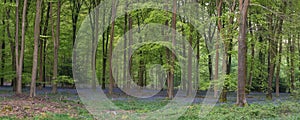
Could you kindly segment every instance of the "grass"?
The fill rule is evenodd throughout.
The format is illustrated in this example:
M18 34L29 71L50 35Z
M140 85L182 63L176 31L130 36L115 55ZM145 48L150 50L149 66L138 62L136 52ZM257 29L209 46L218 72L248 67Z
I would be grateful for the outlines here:
M251 104L245 107L241 108L234 105L225 104L223 105L217 106L204 118L201 119L206 120L236 120L255 120L268 119L272 120L274 119L278 119L291 120L289 119L298 120L300 117L300 115L297 114L300 113L300 103L298 103L294 101L287 101L281 103L275 104L271 103L261 104ZM199 119L199 117L197 113L201 112L200 111L199 105L195 105L185 113L185 115L180 118L180 120L193 119Z
M269 102L249 104L248 106L242 108L238 107L233 104L220 104L214 107L208 114L208 115L203 118L198 115L203 110L202 107L209 107L208 105L194 104L188 107L188 109L183 116L180 117L179 120L199 120L197 119L209 120L258 120L262 119L267 120L296 120L300 119L300 105L299 101L295 100L288 101L280 102L275 103ZM129 113L126 113L121 116L115 116L111 114L106 114L105 119L116 119L120 120L125 119L141 119L139 118L134 118L130 117L130 113L145 113L157 110L169 103L169 100L146 101L145 100L141 101L136 100L132 99L133 100L124 101L126 100L113 101L113 103L124 111ZM49 112L40 114L30 118L26 117L21 119L30 120L94 120L93 116L83 107L73 107L72 109L76 111L76 113L61 113L63 114L53 113ZM0 120L12 120L19 119L15 116L11 115L12 116L4 116L0 117ZM66 100L68 101L59 101L56 99L52 101L63 103L78 104L73 101ZM159 116L154 116L153 118L161 117ZM4 99L0 99L0 103L1 101ZM119 113L122 111L116 111Z

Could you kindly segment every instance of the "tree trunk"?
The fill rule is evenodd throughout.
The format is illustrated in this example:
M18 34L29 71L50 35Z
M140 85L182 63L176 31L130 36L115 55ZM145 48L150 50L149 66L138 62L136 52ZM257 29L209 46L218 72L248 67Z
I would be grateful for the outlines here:
M93 1L88 7L90 22L91 27L92 31L92 54L91 59L92 57L91 63L92 79L92 81L91 86L93 90L95 90L97 86L96 81L96 59L97 47L98 43L97 43L99 38L98 34L99 30L99 25L98 27L99 21L99 9L96 9L95 12L91 9L95 7L97 3L96 2L98 1Z
M44 44L46 40L40 40L40 54L39 52L40 56L39 54L40 59L39 60L40 64L39 69L39 79L40 85L39 83L38 89L41 90L43 86L43 84L44 84L46 83L42 83L45 81L44 76L45 78L44 74L45 70L44 71L45 67L44 69L45 65L44 64L45 59L44 61L45 57L44 56L45 51L44 47L45 49L45 44ZM46 18L45 24L44 26L43 33L41 33L45 36L47 35L49 22L50 14L50 3L48 3Z
M105 89L106 87L106 82L105 84L106 78L106 67L108 51L108 46L109 40L108 42L109 38L108 40L109 36L108 38L109 33L108 32L110 31L108 27L108 29L107 32L103 32L102 39L103 39L102 44L102 52L103 58L102 67L103 65L102 72L102 86L101 84L102 89ZM102 25L104 25L106 21L105 22L105 17L103 17L102 21ZM103 13L105 14L102 16L106 16L106 12L104 9ZM103 31L105 31L105 28L103 28ZM107 36L105 39L105 35Z
M5 67L5 58L4 60L5 56L5 41L2 41L1 50L1 59L2 63L1 66L2 73L4 71ZM0 80L1 78L0 86L4 86L4 76L1 76Z
M128 0L126 0L125 11L125 13L124 22L125 20L124 25L124 29L123 34L124 32L124 54L123 58L124 56L123 65L123 88L129 89L127 87L128 85L127 80L128 82L127 77L127 49L126 51L127 47L127 33L126 35L127 30L128 16L127 10L128 8Z
M246 44L247 39L246 34L247 36L247 20L248 8L250 1L251 0L239 0L239 5L240 15L240 22L238 44L238 81L237 100L237 105L241 107L244 107L246 103L246 96L245 92L246 80L247 72L246 74L247 65L246 67L247 46L247 42Z
M280 93L280 72L281 66L282 56L283 42L282 37L281 33L282 35L283 26L284 18L278 18L280 19L279 24L278 30L277 37L279 44L278 58L276 72L276 97L279 97ZM283 7L283 11L284 15L286 13L286 9L287 3L286 1L282 1L284 2Z
M16 61L15 52L15 48L12 38L10 31L10 22L7 22L6 29L8 38L9 38L10 45L12 64L12 70L15 71L16 71ZM14 93L16 90L16 78L15 76L12 80L11 85L13 88ZM10 10L12 9L8 8L6 11L7 17L6 15L6 20L9 21L10 19ZM10 0L10 3L12 3L12 0ZM15 30L18 31L20 30Z
M17 87L16 94L22 94L22 77L23 63L24 55L25 39L25 31L26 20L27 4L27 0L24 0L24 3L22 17L22 33L21 46L20 57L18 56L19 50L19 42L17 38L18 36L18 32L17 34L18 29L16 31L16 51L15 49L16 55L16 61L19 61L17 62L16 63L17 67L16 71L17 69ZM19 1L17 0L17 9L19 5ZM18 27L18 19L16 25ZM16 12L17 14L18 16L18 12ZM16 17L17 19L19 18L17 17Z
M5 56L5 45L6 31L7 30L3 29L3 40L1 42L1 46L0 50L1 58L0 56L1 62L1 71L3 74L5 67L5 58L4 60ZM4 75L2 75L0 79L0 86L4 86ZM2 23L4 27L6 25L5 20L5 15L4 13ZM4 2L4 4L6 4L6 0Z
M186 82L187 78L186 77L186 66L180 66L185 70L182 70L182 79L183 77L182 84L182 90L185 91L187 90L186 86L187 88ZM183 57L186 58L186 49L185 45L186 47L186 43L184 40L183 43L182 47L183 51L182 50L183 54ZM185 30L183 25L181 26L182 36L185 37L185 33L184 35ZM181 23L184 23L184 19L180 20L183 22ZM184 64L183 62L184 65L186 64L183 60Z
M175 54L172 52L170 52L171 56L171 62L170 60L171 66L170 74L169 78L168 91L168 97L169 99L173 99L174 95L174 79L175 63ZM177 5L177 0L173 0L172 15L172 26L171 26L173 30L172 31L172 45L175 46L176 42L175 43L176 39L176 24L177 20L176 22Z
M139 86L142 87L144 86L144 59L139 59L139 64L138 79L139 77L138 82ZM138 24L138 31L140 34L141 30L141 25L140 18L140 14L136 15L138 16L137 20ZM139 55L140 58L142 58L143 54L143 52L144 51L140 50ZM139 42L143 43L141 42L143 42L141 38L139 38Z
M107 59L107 48L106 50L107 46L105 47L105 31L103 34L102 40L103 38L102 45L103 53L102 51L103 56L103 60L102 65L103 66L102 71L102 87L101 85L102 89L104 89L106 88L105 84L106 74L106 65L107 61L106 63ZM106 41L107 44L109 42L107 41Z
M255 42L257 41L252 40L251 43L251 59L250 68L249 79L247 83L247 94L249 94L251 90L252 86L253 77L254 71L253 72L254 67L255 55ZM251 37L254 37L253 28L255 26L252 26L252 21L249 20L249 25Z
M282 55L282 40L280 36L279 41L279 54L278 52L279 55L278 60L278 64L276 70L276 97L279 97L280 91L279 92L280 88L280 73L281 65L281 61L282 57L281 59ZM281 26L283 22L280 22Z
M113 0L112 1L112 15L111 19L112 21L110 35L110 46L109 51L110 57L109 61L110 65L110 83L109 90L109 94L112 95L114 86L114 81L112 71L112 55L114 36L115 21L116 11L116 7L115 2L117 1Z
M51 92L53 93L57 93L57 84L58 80L57 82L58 70L58 51L59 47L60 33L60 16L61 4L60 0L58 0L57 7L58 7L57 14L57 18L56 31L56 35L54 41L54 56L53 69L52 90Z
M275 69L276 63L275 65L276 60L277 46L276 41L273 39L272 39L271 35L268 36L269 42L269 69L268 74L269 72L268 79L268 85L266 97L267 99L272 100L272 94L273 90L272 86L274 75ZM270 29L274 28L272 23L273 19L273 15L272 15L268 17L269 21L269 29L272 30Z
M187 96L191 96L192 94L192 74L193 76L192 71L193 73L192 68L193 64L191 63L193 63L192 56L193 49L190 47L188 49L188 73L187 75L188 79L187 84L188 82L187 86L188 84L187 90L188 88L187 92ZM189 39L189 43L191 47L192 45L192 41L193 39L192 34L191 34L190 33ZM190 32L192 33L192 26L190 26L191 28L190 27Z
M36 95L36 80L38 60L38 46L40 34L40 30L41 14L41 6L42 2L41 0L37 0L36 7L35 25L34 30L34 47L33 60L32 75L31 80L30 93L30 97L35 97Z
M222 68L223 69L222 72L228 76L230 75L231 71L231 60L232 62L231 56L232 56L230 52L233 48L232 47L233 35L229 35L229 40L225 39L223 39L224 47L223 63ZM227 77L224 78L225 82L225 83L222 90L221 95L219 99L220 102L226 102L227 100L228 85L226 84L227 78ZM231 3L230 8L229 12L231 13L234 13L236 8L236 2L237 1L233 0L232 5ZM234 16L231 16L229 19L229 25L233 26L234 22ZM222 10L222 5L219 5L220 16L221 18ZM221 35L221 31L222 27L220 25L222 24L220 23L218 27L220 29L220 33ZM230 34L232 34L233 28L230 28L229 33ZM217 22L221 22L220 20Z
M217 84L219 77L219 55L220 57L219 52L219 45L221 36L220 36L222 28L222 20L221 22L222 10L223 0L217 0L216 3L217 12L218 16L218 37L215 44L216 53L215 54L215 59L214 74L214 97L217 98L218 96L218 89Z
M300 60L300 33L298 33L298 58L299 56L298 60ZM298 65L298 69L300 72L300 62ZM298 76L298 81L300 81L300 77ZM298 74L299 75L300 75L300 73Z
M295 84L294 86L295 82L295 67L294 69L295 65L294 67L295 52L295 40L291 35L290 44L290 66L291 64L290 68L291 80L291 90L293 91L295 88Z
M16 0L16 24L15 39L15 53L16 69L15 67L16 71L16 81L14 83L15 85L14 86L16 89L16 94L21 94L22 92L21 84L22 82L20 78L19 80L19 68L18 70L19 66L18 62L19 56L19 11L18 13L19 9L19 0Z
M129 70L129 74L127 82L127 88L129 88L132 86L130 85L131 77L132 60L131 57L132 59L131 53L132 55L131 45L132 47L133 34L131 30L132 30L133 26L133 21L132 16L133 15L129 14L129 21L128 25L129 23L128 27L129 31L128 42L128 52L129 66L128 65Z

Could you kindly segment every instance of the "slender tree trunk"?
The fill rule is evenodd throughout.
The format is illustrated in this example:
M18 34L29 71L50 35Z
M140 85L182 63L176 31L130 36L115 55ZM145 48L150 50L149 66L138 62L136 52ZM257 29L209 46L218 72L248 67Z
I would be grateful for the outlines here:
M282 56L283 42L282 37L281 33L282 35L283 26L284 18L278 18L280 19L279 24L278 30L277 37L279 44L278 58L277 65L278 63L276 70L276 97L279 97L280 93L280 72L281 66ZM287 3L285 0L283 0L284 4L283 5L283 11L284 15L286 13L286 9Z
M34 37L34 46L33 61L32 74L30 90L30 97L35 97L36 95L36 80L38 60L38 43L40 34L40 30L41 14L41 6L42 2L41 0L37 0L36 5L36 10L35 23L34 34L35 32Z
M228 76L230 75L231 71L231 66L232 56L230 52L233 48L232 47L233 35L229 35L229 40L225 39L223 39L224 47L223 63L222 68L223 69L222 72ZM226 102L227 100L228 85L226 84L227 78L226 76L225 78L225 83L223 87L221 95L219 99L220 102ZM230 4L230 8L229 12L233 14L235 12L236 8L236 0L233 0L231 6ZM234 18L232 15L229 19L229 25L233 26L234 22ZM232 34L232 32L234 29L234 27L233 27L228 30L229 34ZM220 34L222 29L221 26L219 26L217 27L221 29L220 32ZM219 10L220 12L220 17L223 11ZM222 9L222 5L220 5L221 8L218 9ZM220 20L217 22L221 22ZM224 27L224 24L223 25Z
M77 53L76 50L75 51L77 45L76 44L76 40L77 24L79 15L79 11L80 12L83 1L79 0L70 0L70 3L73 3L69 5L71 5L72 15L72 32L73 48L73 62L72 60L74 66L72 67L77 67L76 64L77 59L76 56ZM76 72L75 74L77 74Z
M197 72L196 76L196 80L195 89L196 87L198 91L198 89L200 80L199 81L199 76L200 72L199 74L199 68L200 54L200 35L197 31L197 46L196 44L197 49L196 58L197 58L196 65L196 74Z
M128 0L126 0L125 11L125 13L124 22L125 20L124 25L124 33L123 31L124 35L124 54L123 58L124 56L123 67L123 82L124 80L123 84L123 88L129 89L126 87L128 86L127 71L128 70L127 67L127 49L126 51L127 47L127 33L126 35L127 30L128 16L127 10L128 8Z
M187 86L186 83L187 85L186 79L187 81L186 74L186 66L181 66L183 70L184 69L182 72L182 79L183 77L182 83L182 87L183 91L186 91L187 90ZM186 47L186 43L184 40L183 43L182 47L183 51L182 50L183 54L183 57L186 58L186 49L185 45ZM184 35L185 30L183 25L181 26L182 36L185 37L185 33ZM184 23L184 19L180 20ZM185 61L184 64L186 64Z
M54 93L57 93L57 84L58 80L57 82L58 70L58 51L59 47L60 33L60 14L61 6L61 2L62 1L58 0L57 6L58 8L57 13L57 17L56 32L56 36L54 40L54 56L53 71L53 76L52 87L52 91L50 92Z
M94 13L93 19L90 13L89 17L90 15L90 20L92 28L93 35L92 40L92 60L91 64L92 76L92 89L95 90L97 86L96 81L96 60L97 48L99 36L98 37L99 27L99 9L97 8ZM90 7L89 8L89 12L92 12L91 9L96 6L97 2L96 4L97 1L93 1Z
M252 86L253 77L254 71L253 72L254 67L255 53L255 42L253 39L251 42L251 60L250 67L249 80L247 82L247 86L246 84L247 89L246 93L247 92L248 95L250 93ZM254 37L253 28L254 26L252 25L252 21L249 20L249 24L250 32L251 37Z
M106 63L107 55L104 53L106 53L105 44L105 32L103 32L102 39L102 53L103 57L102 68L103 66L102 71L102 81L101 88L104 89L105 89L105 81L106 67Z
M272 39L271 35L268 36L269 42L269 70L268 74L269 72L268 79L268 86L267 93L266 95L267 99L272 100L272 94L273 90L272 85L274 76L275 68L276 57L277 49L277 45L275 40L272 40ZM269 16L269 29L271 30L273 27L272 23L273 19L273 15L271 16Z
M0 50L1 58L0 56L1 62L1 71L3 74L5 67L5 45L6 31L7 30L3 29L3 38L1 42L1 46ZM0 86L4 86L4 76L2 75L0 79ZM5 20L5 14L3 14L3 18L2 23L4 27L6 25ZM6 0L4 2L4 4L6 4Z
M291 41L290 52L290 63L291 67L290 65L291 80L291 89L294 90L295 88L295 84L294 86L295 82L295 68L294 64L295 54L295 40L291 35L290 43Z
M187 73L188 81L188 85L187 90L188 88L187 92L187 96L191 96L192 94L192 74L193 76L192 71L193 73L192 68L193 65L192 62L193 64L192 60L193 62L192 57L192 53L193 51L191 47L189 47L188 50L188 75ZM189 39L189 43L192 47L192 42L193 38L192 34L191 34L190 33ZM192 33L192 26L191 25L190 32Z
M298 33L298 60L300 60L300 33ZM298 71L299 74L298 75L300 75L300 63L298 63L298 67L299 73ZM300 81L300 77L298 76L298 81Z
M253 78L254 72L253 70L254 68L255 52L255 44L252 40L251 47L251 59L250 72L249 79L247 85L248 83L248 92L252 91L251 90Z
M21 47L20 56L18 56L19 50L19 42L16 38L16 60L19 61L15 64L18 66L17 69L17 87L16 94L22 94L22 77L23 63L24 55L25 39L25 31L26 20L27 4L27 0L24 0L23 10L22 17L22 32ZM19 30L16 30L16 37L18 37L17 31ZM19 6L19 1L17 1L17 6ZM19 18L17 17L16 17L17 19ZM19 22L15 23L18 24L18 23ZM19 26L17 25L16 25L17 27Z
M169 24L169 20L167 19L165 22L165 26L168 26L164 28L163 29L164 33L162 34L165 36L165 40L168 41L169 41L169 34L168 36L169 32L169 26L168 28ZM171 69L168 69L167 76L167 92L168 96L167 97L171 96L170 94L170 90L169 92L170 89L169 86L170 88L170 78L171 80L170 75ZM168 64L170 64L170 59L169 61L170 57L170 50L167 48L165 49L166 53L166 57L167 61L166 59L166 64L170 65ZM165 0L164 3L165 1L164 9L168 9L169 0ZM167 15L169 14L164 14Z
M39 79L40 85L38 87L39 90L41 90L43 86L43 84L44 84L46 83L42 83L45 81L44 76L45 78L44 74L45 70L44 66L45 68L44 62L45 64L44 60L45 59L44 55L45 51L44 47L45 49L45 44L44 44L46 40L40 40L40 52L39 54L40 58L39 63L40 61L39 72ZM44 27L43 32L42 34L46 36L47 34L49 22L50 14L50 4L48 1L46 19Z
M8 38L9 38L10 45L12 64L12 70L15 71L16 71L16 63L15 52L15 48L12 38L10 30L10 22L7 22L6 29ZM15 76L12 80L11 85L13 88L14 93L16 90L16 78ZM10 10L12 9L8 8L6 11L7 17L6 15L6 20L9 21L10 19ZM10 0L10 3L12 3L12 0ZM15 30L18 31L20 30Z
M279 54L278 52L279 55L278 60L278 64L276 70L276 97L279 97L280 93L279 89L280 91L280 75L281 63L282 57L281 59L282 55L282 40L280 37L279 42ZM282 21L281 24L282 26Z
M288 36L286 48L286 55L287 53L286 57L287 67L289 72L287 72L287 81L289 81L289 83L291 79L290 66L290 53L291 55L290 50L291 42L290 41L291 37L290 39L290 34L286 35ZM292 92L291 87L292 86L288 86L291 88L289 88L289 92Z
M251 0L239 0L239 8L241 16L240 19L239 35L238 42L238 81L237 100L237 105L241 107L244 107L246 103L246 97L245 90L247 74L246 71L247 68L246 63L247 59L246 61L247 52L246 54L247 49L247 45L246 41L247 37L246 38L247 32L247 22L248 8L250 1Z
M109 90L109 94L112 95L114 86L114 81L112 73L112 52L113 46L114 36L115 20L116 9L115 2L117 1L113 0L112 1L112 15L111 19L112 21L110 35L110 46L109 51L110 57L109 61L110 65L110 83Z
M108 42L109 44L108 37L109 33L108 35L109 27L107 31L108 32L103 32L102 39L103 39L102 42L102 52L103 58L102 67L103 65L102 72L102 86L101 84L102 89L105 89L106 87L106 82L105 84L106 78L106 72L107 60ZM103 17L102 21L102 25L104 25L106 21L105 22L105 17ZM102 16L106 16L106 12L107 11L103 10L104 15ZM105 28L103 28L103 31L105 31ZM107 35L106 39L105 36L105 35Z
M219 52L219 45L221 36L220 36L222 28L222 20L221 22L222 10L223 0L217 0L216 3L217 12L218 16L218 37L215 44L216 53L215 54L215 59L214 74L214 97L217 98L218 96L218 91L217 82L219 78L219 55L220 57Z
M172 35L172 45L175 46L176 44L176 25L177 21L176 19L177 15L176 17L177 11L177 0L173 0L172 21L172 30L173 28ZM172 55L171 58L172 56L171 61L171 74L170 78L169 93L169 99L172 99L174 96L174 80L175 64L175 54L173 53L170 54ZM192 89L191 87L190 89Z
M22 89L21 84L22 82L20 78L19 80L19 66L18 62L19 56L19 11L18 13L19 9L19 0L16 0L16 25L15 40L15 53L16 69L16 81L13 83L15 83L14 87L16 88L16 94L22 94Z
M144 86L144 59L140 59L139 61L139 65L138 78L139 78L138 81L139 86L142 87ZM140 34L141 30L141 25L140 18L140 14L138 14L137 23L138 21L138 31ZM142 58L143 54L143 52L141 49L139 53L140 58ZM143 39L139 38L139 42L142 42L142 40Z
M133 26L133 21L132 16L133 15L129 14L129 21L128 25L129 23L128 27L129 31L128 42L128 52L129 66L128 65L129 70L129 74L127 82L127 86L128 84L127 88L130 88L131 87L130 83L131 79L132 67L132 61L131 57L132 59L131 53L132 55L131 45L132 47L133 34L131 30L132 30Z
M1 68L2 72L4 72L5 66L5 58L4 60L5 56L5 40L3 40L1 44L0 52L1 54L1 58L0 56L1 62ZM0 86L4 86L4 76L1 76L0 80L1 82L0 81ZM3 32L4 34L6 33L4 32ZM4 37L5 39L5 36Z

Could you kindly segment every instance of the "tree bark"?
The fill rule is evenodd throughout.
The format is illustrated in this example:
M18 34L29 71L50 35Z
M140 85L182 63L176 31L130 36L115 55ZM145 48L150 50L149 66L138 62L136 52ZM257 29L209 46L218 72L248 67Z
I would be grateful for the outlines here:
M44 44L46 40L40 40L40 48L39 52L40 50L39 57L40 57L39 62L40 62L39 67L39 79L40 85L39 83L38 89L41 90L43 86L44 83L45 85L44 73L45 75L44 71L45 73L45 68L43 67L45 67L44 63L45 59L44 61L45 57L44 56L45 51L44 47L45 49L45 44ZM45 37L47 34L48 29L50 14L50 2L48 2L47 7L46 20L44 26L43 33L42 33Z
M222 72L228 76L230 75L231 71L231 62L232 60L231 56L232 56L230 52L233 48L232 46L233 37L235 36L231 35L228 35L229 39L230 40L224 39L223 38L224 48L223 59ZM225 102L227 101L227 97L228 87L226 80L227 82L227 77L225 77L224 79L225 81L225 85L224 83L220 98L219 99L220 102ZM233 0L231 6L230 4L230 9L229 11L232 15L235 12L236 8L236 0ZM229 25L233 26L234 22L234 16L231 16L229 19ZM232 32L234 29L234 27L230 27L228 31L228 34L232 34ZM221 23L220 23L218 27L220 30L220 34L222 34L221 31L222 30ZM221 18L222 10L219 10L220 12L220 16ZM218 6L221 7L218 9L222 9L222 5ZM217 22L221 22L220 20ZM224 24L223 25L224 27Z
M40 35L40 30L41 14L41 6L42 2L41 0L37 0L36 7L35 25L34 30L34 47L33 60L32 75L31 80L30 93L30 97L35 97L36 95L36 78L38 59L38 43Z
M54 41L54 56L53 69L52 90L51 92L53 93L57 93L57 84L58 80L57 82L58 70L58 52L59 48L60 32L60 14L61 6L61 2L62 1L58 0L57 7L58 7L57 14L57 19L56 23L57 21L56 28L56 35Z
M12 70L15 71L16 71L16 61L15 52L15 48L12 38L10 30L10 22L7 22L6 29L8 38L9 38L10 47L12 63ZM16 78L15 76L12 80L11 85L13 88L14 93L16 90ZM10 19L10 13L11 9L9 7L6 11L7 17L6 15L6 20L9 21ZM12 0L10 0L10 3L12 3ZM20 30L15 30L18 31Z
M251 43L251 59L250 68L249 79L247 83L247 94L249 94L251 90L253 78L254 70L253 72L254 67L255 55L255 40L252 40ZM254 37L253 28L255 26L252 26L252 21L249 20L250 33L252 37Z
M108 28L109 29L105 32L103 32L102 39L103 39L102 44L102 52L103 58L102 67L103 65L102 72L102 86L101 84L102 89L105 89L106 87L106 69L107 65L106 62L107 64L108 51L109 35L109 33L107 33L111 30ZM103 24L101 25L104 25L106 21L105 22L105 17L103 17L102 22ZM102 16L106 16L106 12L105 10L103 11L104 15ZM103 28L103 31L105 31L105 28ZM105 36L106 34L106 38Z
M1 46L0 50L1 58L0 56L1 62L1 71L3 74L5 67L5 58L4 60L5 56L5 45L6 31L7 30L3 29L3 38L1 42ZM0 86L4 86L4 75L2 75L0 79ZM6 25L5 18L6 20L5 14L3 14L3 18L2 23L4 27ZM6 0L4 2L4 4L6 4Z
M18 28L16 31L16 46L15 50L16 54L16 61L17 61L19 62L16 62L17 67L16 70L17 70L16 74L17 72L17 85L16 94L22 94L22 77L23 63L24 55L25 39L26 16L27 14L26 15L27 9L27 0L24 0L23 10L22 17L22 31L21 46L20 57L19 54L19 42L17 36L18 38ZM17 8L18 10L19 2L19 1L17 0ZM19 23L18 20L17 20L16 27L18 27L17 23L18 24ZM16 17L16 19L20 18L18 17ZM18 12L16 12L17 14L18 16Z
M218 26L217 24L218 30L218 37L215 44L216 53L215 54L215 59L214 74L214 80L213 78L214 82L213 81L214 88L214 97L217 98L218 96L218 89L217 84L219 77L219 55L220 57L219 52L219 45L221 36L220 36L222 28L222 20L221 22L222 10L223 0L217 0L216 3L217 12L218 20L217 19Z
M131 87L130 83L131 79L132 63L132 58L131 53L132 55L132 50L131 45L132 47L133 34L131 30L132 30L133 26L133 21L132 16L133 15L129 14L128 28L129 32L128 39L128 54L129 64L128 68L129 70L129 74L127 82L128 86L126 87L129 88Z
M240 15L240 22L238 44L238 81L237 100L237 105L241 107L244 107L246 103L246 96L245 92L246 78L247 74L246 73L247 65L246 67L247 45L246 41L247 39L247 22L248 8L250 1L251 0L239 0L239 5Z
M276 97L279 97L280 95L280 71L281 67L282 55L283 44L282 35L281 35L283 30L283 26L284 18L278 18L280 19L279 24L278 30L277 37L279 43L278 58L276 72ZM287 13L286 12L286 10L287 2L285 0L283 0L283 14Z
M129 89L126 87L128 87L127 72L128 68L127 67L127 49L126 51L127 47L127 36L126 32L127 32L128 15L127 11L128 7L128 0L126 0L125 10L124 25L124 32L123 30L124 36L124 54L123 58L124 56L123 65L123 88Z
M276 70L276 97L279 97L280 93L280 75L281 63L282 57L281 59L282 55L282 43L283 45L282 41L282 37L281 37L279 37L279 49L278 56L279 54L278 60L278 64ZM281 31L283 22L283 19L282 21L281 19L280 24L281 27L279 28L280 30ZM281 33L280 31L279 34L281 36L280 33Z
M113 48L114 34L115 23L116 9L115 2L117 1L113 0L112 1L112 15L111 19L112 21L110 35L110 46L109 51L110 57L109 61L110 65L110 83L109 90L109 94L112 95L114 86L114 81L112 73L112 52Z
M19 68L18 70L19 66L18 62L19 58L19 11L18 13L19 9L19 0L16 0L16 24L15 39L15 53L16 69L15 67L16 71L16 81L14 83L16 84L14 85L16 89L16 94L21 94L22 92L21 84L22 82L20 78L19 80Z
M294 67L295 52L295 39L294 39L292 34L290 41L291 42L290 45L290 63L291 67L290 65L291 80L291 89L292 91L295 90L295 84L294 86L295 82L295 67L294 69L295 65Z
M191 63L193 63L192 56L193 49L190 47L188 49L188 71L187 78L188 76L187 86L188 84L187 91L187 96L191 96L192 94L192 74L193 76L192 71L193 73L192 68L193 64ZM193 39L192 34L191 34L190 33L189 39L189 43L191 47L192 45L192 41ZM191 28L190 27L190 32L192 33L192 26L190 26Z
M266 97L267 99L272 100L272 94L273 90L272 86L274 75L275 69L276 63L275 65L276 60L277 46L276 41L273 39L272 39L271 35L268 35L269 43L269 69L268 74L269 72L268 79L268 85ZM273 19L273 15L271 15L268 17L269 21L269 28L271 31L273 27L274 28L272 23Z

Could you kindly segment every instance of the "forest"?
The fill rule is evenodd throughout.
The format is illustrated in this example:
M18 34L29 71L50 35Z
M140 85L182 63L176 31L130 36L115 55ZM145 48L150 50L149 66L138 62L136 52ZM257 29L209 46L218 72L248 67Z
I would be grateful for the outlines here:
M296 120L300 118L300 50L300 0L294 0L0 0L0 119L8 120L13 119L113 119L177 119L187 120L233 119L287 119Z

